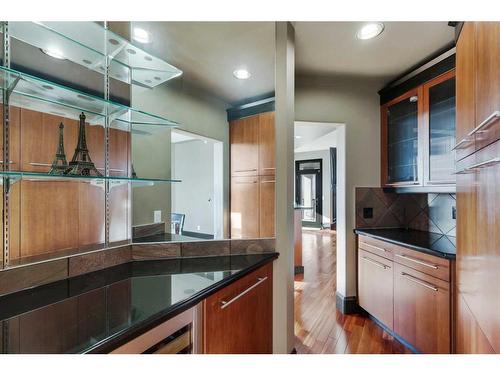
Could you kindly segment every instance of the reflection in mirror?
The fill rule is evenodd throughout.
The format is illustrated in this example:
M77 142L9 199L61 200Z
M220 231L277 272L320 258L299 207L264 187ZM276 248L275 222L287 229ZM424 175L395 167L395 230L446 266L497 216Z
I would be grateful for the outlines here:
M132 236L134 242L188 241L217 239L274 237L274 53L274 23L260 22L225 23L221 22L131 22L131 32L138 27L148 34L148 43L140 44L143 49L184 71L182 75L152 88L135 85L131 88L132 107L161 115L181 125L174 129L132 125L131 159L133 170L138 178L157 178L180 180L172 183L136 183L132 185ZM243 172L232 170L239 163L252 171L242 174L252 180L250 193L237 182Z

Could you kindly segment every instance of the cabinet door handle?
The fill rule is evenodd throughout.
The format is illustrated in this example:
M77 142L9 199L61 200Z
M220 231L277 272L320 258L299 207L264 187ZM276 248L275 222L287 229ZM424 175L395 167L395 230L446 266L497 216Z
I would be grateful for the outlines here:
M235 172L246 172L257 171L257 169L246 169L242 170L235 170Z
M456 144L452 149L452 151L455 150L465 148L465 146L463 146L469 143L473 141L472 140L468 134L468 136Z
M439 268L437 265L428 263L405 255L403 254L395 254L397 257L405 259L418 264L437 270Z
M362 259L380 268L386 269L390 268L390 267L382 263L378 262L366 257L362 257Z
M364 245L369 247L383 252L387 252L387 250L383 248L368 244L369 243L361 242L363 245L364 243Z
M268 170L274 170L277 168L271 167L265 167L267 168L263 168L261 169Z
M263 180L265 181L261 181L261 183L275 183L275 180Z
M237 184L254 184L258 182L255 180L252 181L250 181L238 182L238 181L234 183Z
M481 168L496 164L500 163L500 157L495 157L495 158L485 161L477 163L465 169L468 170L470 170L469 171L474 169Z
M480 133L489 127L489 125L493 124L494 120L500 117L500 111L495 111L491 114L475 128L470 132L468 134L469 137L475 134L476 133Z
M262 283L266 281L268 278L267 276L263 277L259 277L257 278L257 282L234 297L231 300L227 301L221 301L221 309L223 309L227 307L240 298Z
M13 160L9 160L8 163L8 164L12 164L15 162ZM3 163L3 160L0 160L0 163Z
M420 285L425 287L434 291L438 291L438 288L435 286L431 284L429 284L419 279L404 272L401 272L401 276L402 276L406 279Z

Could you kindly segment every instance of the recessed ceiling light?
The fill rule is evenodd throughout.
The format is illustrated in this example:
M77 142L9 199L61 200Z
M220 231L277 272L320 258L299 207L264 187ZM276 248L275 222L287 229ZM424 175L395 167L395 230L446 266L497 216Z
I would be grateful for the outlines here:
M150 43L151 41L151 39L149 33L145 30L141 28L135 27L133 31L133 39L138 42L141 43Z
M50 47L46 49L41 49L41 51L45 54L54 58L64 60L65 58L62 52L58 48L54 47Z
M356 37L361 40L371 39L374 38L382 33L384 29L384 24L380 22L376 22L374 23L370 23L366 24L357 32Z
M245 80L249 78L250 78L251 75L248 70L244 69L238 69L233 72L234 77L241 80Z

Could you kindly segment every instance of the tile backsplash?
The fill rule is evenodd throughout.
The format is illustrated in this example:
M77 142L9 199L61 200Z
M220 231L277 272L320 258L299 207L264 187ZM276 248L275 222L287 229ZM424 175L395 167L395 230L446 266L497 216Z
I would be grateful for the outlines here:
M356 228L406 228L455 236L456 230L456 220L453 213L456 206L456 199L455 194L441 193L425 193L399 194L392 192L385 192L382 188L358 187L355 194L356 204Z

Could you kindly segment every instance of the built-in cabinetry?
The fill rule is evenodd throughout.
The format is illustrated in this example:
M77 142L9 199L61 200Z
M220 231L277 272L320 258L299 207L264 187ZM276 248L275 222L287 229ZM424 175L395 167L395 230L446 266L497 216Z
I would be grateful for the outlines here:
M203 352L209 354L272 354L272 262L238 280L207 298L203 302Z
M500 240L498 225L500 218L500 190L498 186L500 182L500 73L498 62L500 58L500 22L464 22L457 44L457 216L457 353L500 353L500 316L498 312L500 308L500 278L499 274Z
M366 236L359 236L358 245L358 301L359 305L382 324L420 352L425 353L450 353L452 349L451 313L452 309L452 270L453 264L450 260L412 250L404 247Z
M231 182L231 238L246 238L275 237L275 146L274 112L267 112L256 115L235 120L230 122Z
M453 187L455 183L454 173L454 156L452 151L455 143L455 71L452 69L397 97L381 105L381 159L382 185L388 187Z

